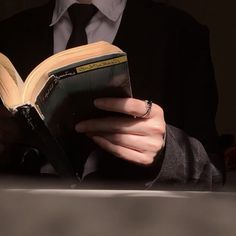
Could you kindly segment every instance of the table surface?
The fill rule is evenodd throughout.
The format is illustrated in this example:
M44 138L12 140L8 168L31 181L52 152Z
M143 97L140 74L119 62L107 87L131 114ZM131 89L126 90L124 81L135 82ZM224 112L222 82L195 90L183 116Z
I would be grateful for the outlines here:
M166 236L173 235L177 236L202 235L212 236L227 235L227 236L236 235L236 193L232 192L200 192L178 191L147 191L125 190L73 190L51 189L2 189L0 195L0 235L8 236L17 235L42 235L47 236L55 235L59 236L82 235L118 235L133 235L137 236L144 235L162 235Z

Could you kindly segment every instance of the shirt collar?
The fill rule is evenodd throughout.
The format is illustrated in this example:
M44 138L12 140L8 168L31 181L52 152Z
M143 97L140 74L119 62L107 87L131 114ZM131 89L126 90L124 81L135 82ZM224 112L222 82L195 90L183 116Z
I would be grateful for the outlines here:
M56 24L62 17L70 6L75 3L90 3L94 4L103 15L109 19L114 22L116 22L120 16L122 14L125 7L126 3L127 0L57 0L54 8L52 20L50 26L52 26Z

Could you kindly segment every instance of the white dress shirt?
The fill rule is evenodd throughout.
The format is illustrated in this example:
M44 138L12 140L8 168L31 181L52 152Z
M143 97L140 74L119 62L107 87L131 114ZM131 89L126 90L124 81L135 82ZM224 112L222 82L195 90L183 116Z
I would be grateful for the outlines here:
M86 28L88 43L90 43L102 40L112 43L115 37L119 27L127 0L57 0L54 9L52 21L50 25L52 27L54 27L54 53L64 50L66 46L68 40L72 31L72 25L67 10L72 4L77 3L89 4L91 3L97 7L98 11L93 17L89 23Z

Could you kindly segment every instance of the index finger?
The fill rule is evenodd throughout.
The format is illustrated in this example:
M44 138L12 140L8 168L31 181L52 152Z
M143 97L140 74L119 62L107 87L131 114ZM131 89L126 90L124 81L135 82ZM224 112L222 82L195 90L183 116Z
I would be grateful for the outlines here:
M100 109L104 109L102 110L117 112L129 115L136 117L149 118L151 118L162 112L162 109L157 105L153 103L150 112L147 117L142 117L146 112L147 114L147 106L145 101L133 98L99 98L94 101L95 106Z

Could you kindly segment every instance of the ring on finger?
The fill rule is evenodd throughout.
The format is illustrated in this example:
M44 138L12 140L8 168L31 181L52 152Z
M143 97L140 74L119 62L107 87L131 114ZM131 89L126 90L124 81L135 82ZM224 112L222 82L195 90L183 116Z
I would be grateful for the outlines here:
M152 107L152 101L150 100L146 100L144 101L145 103L145 107L146 109L144 114L138 117L139 118L146 118L150 115Z

